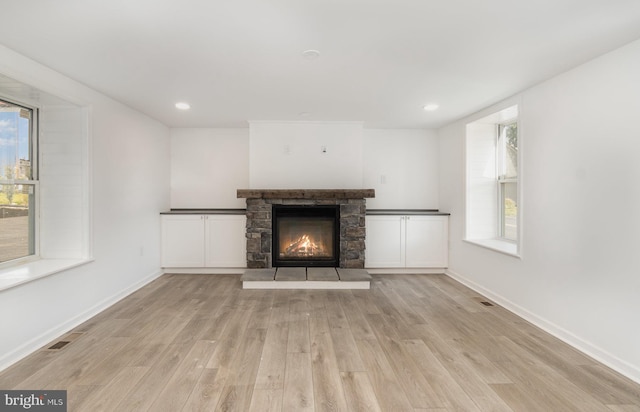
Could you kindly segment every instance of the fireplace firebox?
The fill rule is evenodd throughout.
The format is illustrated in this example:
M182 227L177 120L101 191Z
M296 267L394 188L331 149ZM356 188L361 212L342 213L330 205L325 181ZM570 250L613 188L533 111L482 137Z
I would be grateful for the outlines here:
M272 239L273 249L272 261L274 267L291 266L339 267L339 243L340 225L339 207L334 205L306 205L302 206L282 205L274 204L272 213L273 219Z

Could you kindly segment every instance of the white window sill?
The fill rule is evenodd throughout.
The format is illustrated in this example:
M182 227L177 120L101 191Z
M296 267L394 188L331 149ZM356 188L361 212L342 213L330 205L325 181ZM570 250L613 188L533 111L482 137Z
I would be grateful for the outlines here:
M520 258L520 255L518 251L518 246L516 243L498 239L465 239L466 242L470 243L486 248L505 254L516 257Z
M25 283L29 282L66 270L91 262L94 259L40 259L35 261L14 266L3 269L0 269L0 291L12 288Z

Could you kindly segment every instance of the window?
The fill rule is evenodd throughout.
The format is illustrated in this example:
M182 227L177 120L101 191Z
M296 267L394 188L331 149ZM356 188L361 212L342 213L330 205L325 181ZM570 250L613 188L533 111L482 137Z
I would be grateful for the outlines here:
M467 124L466 157L467 180L466 185L466 240L487 247L515 255L519 253L520 220L519 211L519 180L518 121L518 106L513 106Z
M0 100L0 265L5 262L28 257L36 254L36 211L37 171L35 135L36 119L37 112L30 108L6 101Z
M0 291L50 275L92 261L90 178L90 108L48 93L33 86L5 76L0 73Z

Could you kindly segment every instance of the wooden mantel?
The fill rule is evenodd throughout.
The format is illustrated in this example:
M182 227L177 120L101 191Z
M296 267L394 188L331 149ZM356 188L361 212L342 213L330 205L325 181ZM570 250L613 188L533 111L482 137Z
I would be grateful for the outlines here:
M237 189L237 198L258 199L354 199L375 198L375 189Z

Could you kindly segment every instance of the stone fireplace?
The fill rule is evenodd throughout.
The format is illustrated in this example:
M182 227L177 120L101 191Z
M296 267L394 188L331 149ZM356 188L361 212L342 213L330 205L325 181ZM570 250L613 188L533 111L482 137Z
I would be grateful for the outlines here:
M247 268L268 268L280 266L331 266L343 268L364 268L366 231L365 227L366 199L375 197L374 189L298 190L276 190L238 189L237 198L246 198L246 205ZM328 211L333 209L336 220L333 244L320 246L320 242L330 242L322 232L322 227L328 220L327 213L316 222L312 222L304 218L304 214L312 209ZM283 210L286 218L284 226L276 227L275 232L286 231L285 238L276 246L274 241L274 210ZM305 255L313 255L318 258L306 259ZM314 236L325 237L320 239L309 239ZM327 258L326 254L332 254L332 258Z

